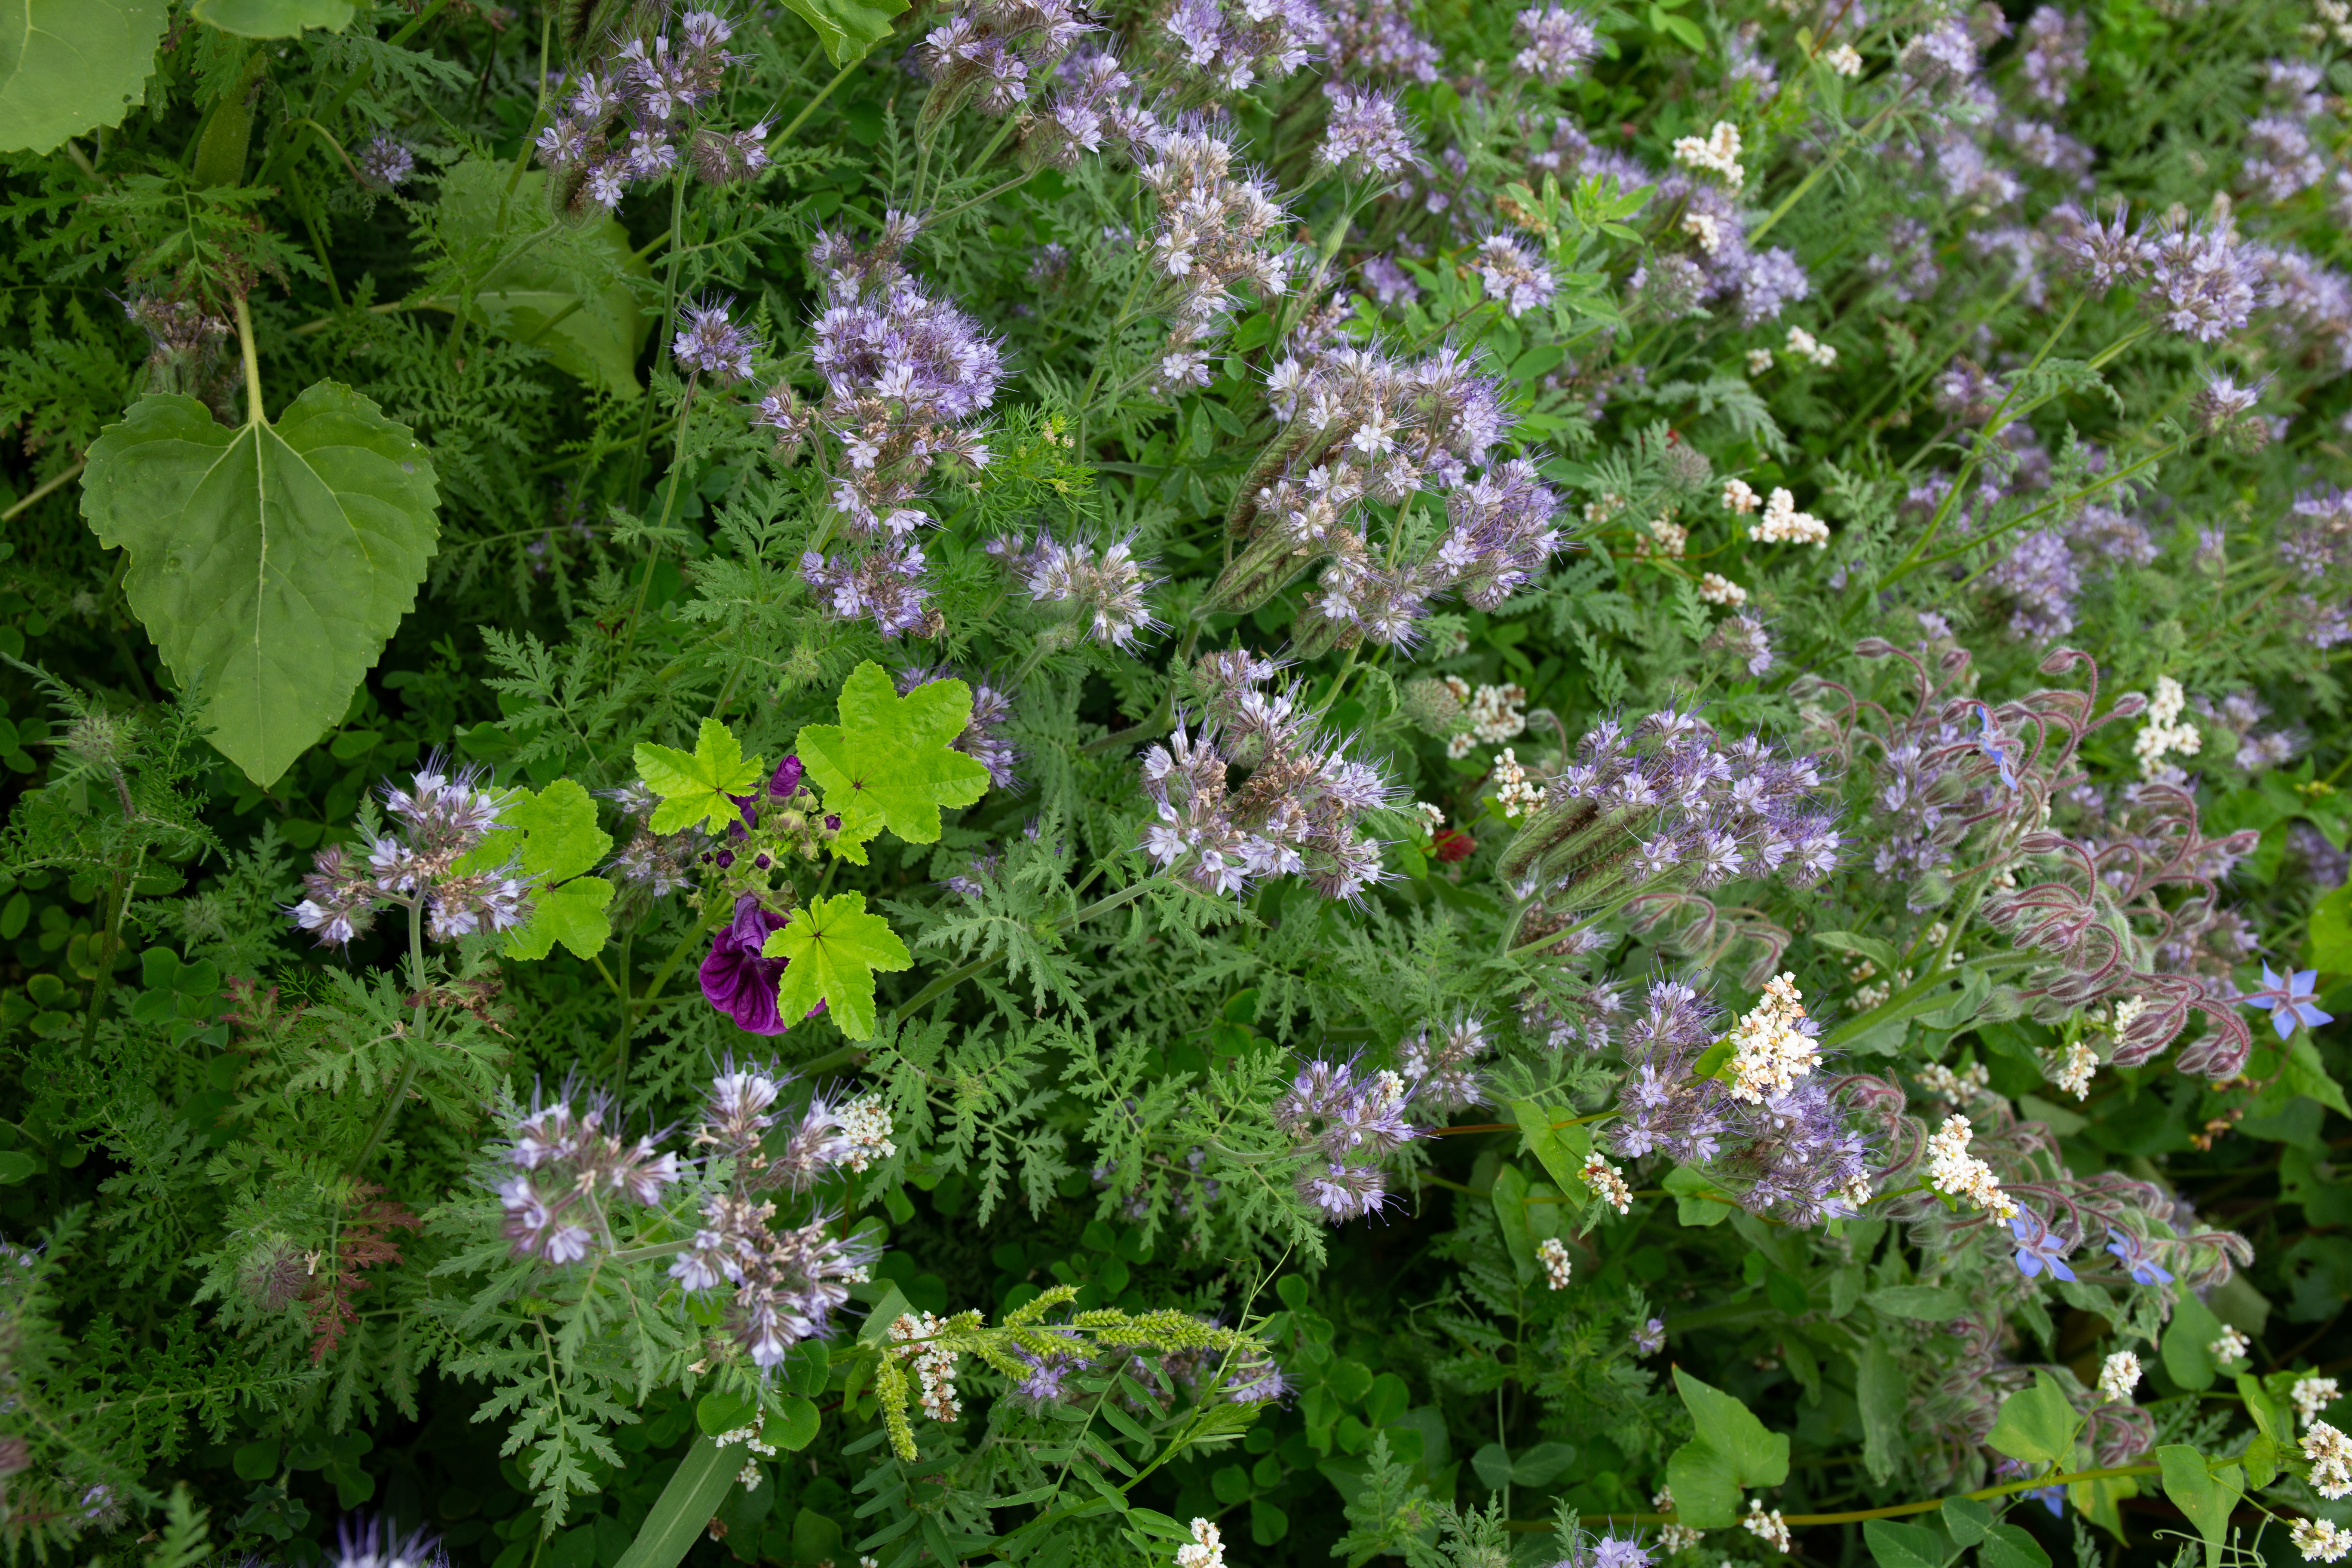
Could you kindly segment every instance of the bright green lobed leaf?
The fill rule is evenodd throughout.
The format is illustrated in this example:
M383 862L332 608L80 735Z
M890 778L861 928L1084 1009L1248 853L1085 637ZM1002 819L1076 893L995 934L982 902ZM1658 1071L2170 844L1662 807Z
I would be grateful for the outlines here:
M875 971L900 972L912 965L907 947L882 917L866 912L864 893L850 892L816 901L795 910L785 927L768 935L762 954L791 961L780 982L779 1008L782 1017L794 1020L806 1015L822 999L837 1026L852 1039L871 1038L875 1026Z
M863 841L885 827L908 843L935 843L940 836L940 809L975 803L988 788L988 770L979 762L948 745L965 730L971 716L971 690L962 680L931 680L900 698L879 663L861 662L845 681L837 703L842 724L803 727L794 744L812 778L824 793L826 808L842 816L844 841Z
M82 513L102 545L129 552L125 595L183 687L204 683L213 744L265 787L346 712L352 693L411 606L437 543L436 474L427 452L406 428L385 418L371 401L335 383L320 383L302 393L276 423L222 427L201 401L175 395L148 394L91 446L83 482Z
M68 139L97 128L120 126L130 110L142 104L166 20L165 0L6 0L0 4L0 151L51 152Z
M642 781L663 799L650 821L656 833L676 833L699 822L721 827L740 822L742 814L730 796L749 794L759 781L762 766L759 758L745 759L736 738L725 725L708 717L701 722L693 753L651 743L639 743L634 754Z

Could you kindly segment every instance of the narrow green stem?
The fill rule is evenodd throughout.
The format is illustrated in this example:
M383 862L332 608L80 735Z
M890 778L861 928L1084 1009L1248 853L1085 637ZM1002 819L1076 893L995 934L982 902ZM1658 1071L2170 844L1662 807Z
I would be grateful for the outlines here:
M768 144L771 154L782 146L810 116L863 60L853 59L837 72L814 97Z
M241 294L234 300L234 312L237 328L247 393L248 425L257 426L266 423L257 348L246 300Z
M407 1062L350 1166L350 1173L357 1176L394 1121L421 1068L424 1033L428 1011L427 973L423 943L423 900L421 897L409 902L410 960L416 994Z

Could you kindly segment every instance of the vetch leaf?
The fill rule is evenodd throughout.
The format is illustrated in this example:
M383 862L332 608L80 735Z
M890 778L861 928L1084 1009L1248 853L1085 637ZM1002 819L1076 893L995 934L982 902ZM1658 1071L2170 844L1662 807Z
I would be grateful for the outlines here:
M1979 1568L2051 1568L2052 1560L2032 1536L2020 1526L1996 1523L1988 1529L1979 1554Z
M2040 1372L2034 1387L2015 1393L2003 1401L1987 1442L2011 1458L2047 1464L2067 1458L2083 1422L2060 1384L2047 1372Z
M766 957L782 956L791 961L780 982L779 1010L785 1018L803 1017L822 998L834 1019L853 1040L871 1037L876 1024L874 972L905 970L912 964L908 949L882 917L866 912L865 894L853 891L822 900L794 910L787 926L769 934L761 951Z
M988 788L988 772L981 763L948 745L965 730L971 716L971 690L962 680L933 680L899 698L881 665L866 660L851 672L837 700L842 724L803 726L795 749L824 794L826 808L842 817L842 840L862 843L885 827L908 843L934 843L940 837L940 808L971 805Z
M305 390L276 422L222 427L203 403L182 395L147 394L92 444L83 481L82 514L102 545L129 552L126 596L183 687L204 683L213 745L266 787L348 710L352 694L410 607L437 542L436 473L425 447L366 398L331 382Z
M1925 1527L1881 1520L1864 1521L1864 1538L1878 1568L1943 1568L1948 1557L1943 1540L1937 1532Z
M242 37L258 38L293 37L312 27L339 32L350 24L354 9L352 0L196 0L191 10L195 18L222 31Z
M1957 1543L1964 1547L1976 1544L1985 1538L1992 1524L1991 1511L1989 1503L1964 1496L1945 1499L1940 1509L1947 1531Z
M643 782L663 799L650 821L656 833L674 833L703 821L720 828L741 822L740 810L730 796L750 794L761 776L761 759L744 759L738 740L724 724L707 717L701 722L693 753L652 743L638 743L634 755Z
M861 0L785 0L786 7L811 25L835 67L845 66L866 56L893 31L892 18L907 10L911 0L880 0L877 5Z
M97 128L120 126L130 109L141 105L166 20L165 0L6 0L0 4L0 151L52 152L68 139Z

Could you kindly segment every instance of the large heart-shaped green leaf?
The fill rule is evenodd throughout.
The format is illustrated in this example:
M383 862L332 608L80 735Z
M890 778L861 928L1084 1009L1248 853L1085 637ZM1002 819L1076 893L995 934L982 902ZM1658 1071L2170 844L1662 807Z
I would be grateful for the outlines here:
M354 8L352 0L196 0L192 12L197 19L226 32L247 37L268 38L297 37L306 29L315 27L339 32L350 23Z
M437 542L436 472L422 444L365 398L337 384L322 383L307 389L273 425L219 426L205 405L186 395L148 394L89 447L82 513L102 544L128 551L127 598L182 685L204 681L213 743L258 784L268 785L347 709L353 691L410 607Z
M129 109L140 105L165 22L164 0L0 0L0 151L50 152L70 137L96 128L120 126Z
M546 350L557 369L628 398L641 394L635 365L651 323L623 275L649 276L647 263L635 256L623 226L613 220L582 232L564 227L541 237L549 223L543 172L527 171L509 192L512 166L499 160L468 159L443 174L438 216L445 243L478 268L467 320L501 336ZM445 294L432 302L454 312L457 299Z

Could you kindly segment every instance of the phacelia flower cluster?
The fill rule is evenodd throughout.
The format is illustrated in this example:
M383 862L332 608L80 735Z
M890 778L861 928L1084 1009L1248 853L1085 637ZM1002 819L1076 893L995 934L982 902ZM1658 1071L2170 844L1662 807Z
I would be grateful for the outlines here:
M1373 766L1349 758L1342 742L1327 735L1287 691L1268 689L1277 667L1239 650L1203 656L1196 669L1208 696L1207 711L1197 731L1180 727L1170 740L1148 748L1141 767L1143 784L1157 816L1141 847L1163 873L1214 895L1241 895L1266 877L1298 875L1326 899L1353 900L1381 876L1379 843L1362 836L1357 825L1365 812L1391 804L1396 792Z
M304 882L305 896L287 911L299 927L316 933L320 946L343 946L371 929L377 910L391 905L422 913L426 933L439 942L476 932L509 931L530 918L533 907L531 879L520 873L519 856L482 864L484 841L500 825L501 794L484 785L487 771L475 767L450 771L436 754L404 789L388 783L381 787L383 805L398 824L392 832L373 836L363 854L339 845L320 850Z
M764 398L754 424L777 431L778 449L791 453L819 428L831 439L818 446L841 535L857 548L802 556L802 575L836 617L870 620L885 637L936 634L942 626L929 605L925 557L916 531L935 520L918 505L931 470L944 458L978 468L990 459L977 420L992 405L1004 370L997 345L969 315L928 294L900 261L918 227L915 219L892 212L875 245L861 249L842 237L821 233L810 257L824 274L824 305L814 324L809 356L827 384L821 405L803 409L789 384L781 384Z
M1851 1128L1838 1096L1814 1073L1793 1079L1788 1088L1753 1100L1740 1099L1720 1079L1696 1078L1692 1068L1720 1037L1720 1012L1705 994L1681 979L1652 980L1638 1008L1628 1008L1611 987L1600 990L1577 1033L1590 1049L1614 1051L1628 1066L1618 1089L1618 1116L1602 1129L1600 1140L1628 1160L1662 1154L1678 1163L1703 1170L1754 1214L1777 1213L1802 1224L1855 1211L1871 1194L1870 1142Z
M778 1104L790 1078L756 1068L738 1068L731 1061L713 1083L693 1140L724 1176L702 1198L700 1226L668 1271L690 1295L732 1288L722 1323L732 1344L763 1371L774 1368L800 1340L828 1337L848 1296L848 1286L867 1279L876 1251L863 1233L844 1234L841 1221L819 1210L797 1225L779 1225L779 1194L803 1201L835 1171L864 1169L888 1144L888 1127L876 1102L858 1101L856 1112L818 1092L787 1130Z
M1196 117L1154 134L1138 175L1157 199L1157 216L1145 263L1155 282L1153 309L1171 323L1154 384L1169 392L1207 384L1209 352L1202 346L1221 331L1236 290L1248 287L1267 300L1286 291L1294 258L1281 233L1288 216L1265 176L1237 168L1232 141L1222 122Z
M1580 914L1682 889L1706 889L1742 877L1774 877L1800 888L1818 882L1835 865L1842 840L1831 813L1813 799L1822 777L1811 757L1790 757L1756 734L1727 743L1695 714L1667 708L1629 725L1612 717L1594 726L1545 791L1544 803L1507 848L1498 868L1528 900L1518 924L1518 943L1572 926Z
M1157 581L1134 555L1131 538L1099 544L1080 541L1064 542L1040 529L1033 544L1025 533L1001 534L984 547L1035 605L1065 606L1083 635L1106 647L1129 652L1139 637L1160 626L1146 605L1145 595Z
M535 1256L559 1265L578 1262L595 1247L610 1251L614 1244L608 1210L623 1201L654 1208L682 1173L676 1153L660 1151L653 1135L630 1141L607 1129L608 1121L616 1120L616 1109L608 1096L570 1086L551 1104L535 1100L531 1112L516 1120L504 1158L515 1172L496 1189L506 1215L505 1233L518 1256Z
M1419 1134L1404 1115L1411 1091L1404 1079L1394 1071L1362 1072L1359 1061L1315 1061L1303 1066L1272 1110L1275 1125L1307 1160L1295 1180L1299 1195L1333 1225L1368 1215L1381 1207L1388 1196L1385 1160Z
M633 184L662 181L684 165L708 184L732 184L756 175L769 166L766 121L731 132L704 122L704 109L719 94L727 68L742 58L727 51L733 26L713 11L696 9L685 13L676 34L624 37L600 68L575 76L562 113L542 131L536 144L538 159L554 176L550 186L561 210L611 213Z
M1564 543L1554 521L1560 502L1528 458L1488 462L1505 427L1497 380L1475 358L1448 346L1419 360L1404 362L1370 347L1285 355L1267 377L1282 428L1260 455L1239 491L1228 522L1248 538L1210 592L1209 605L1233 611L1255 608L1317 561L1328 562L1291 636L1302 658L1364 641L1394 647L1411 647L1434 601L1454 593L1478 609L1492 609L1535 579ZM1367 535L1369 504L1394 505L1428 488L1445 493L1445 527L1433 538L1376 545Z

